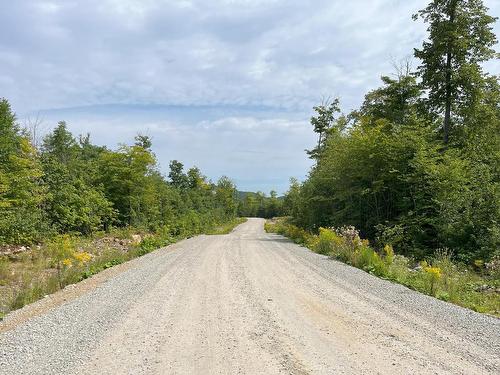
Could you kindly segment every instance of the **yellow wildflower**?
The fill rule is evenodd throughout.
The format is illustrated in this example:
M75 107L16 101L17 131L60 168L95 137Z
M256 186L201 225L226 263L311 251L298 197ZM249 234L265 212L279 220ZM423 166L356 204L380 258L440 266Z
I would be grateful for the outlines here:
M71 267L72 266L72 262L71 259L67 258L63 260L62 259L62 264L67 267Z
M86 263L90 260L92 256L89 253L85 252L77 252L79 253L75 253L73 256L78 262L82 264Z
M394 255L394 251L392 245L386 244L384 247L384 252L386 256L393 257Z
M388 244L387 243L384 247L385 261L387 264L392 264L394 259L394 251L392 245Z
M438 267L434 267L428 266L430 267L424 267L424 271L428 273L433 277L437 279L439 279L441 276L441 269Z

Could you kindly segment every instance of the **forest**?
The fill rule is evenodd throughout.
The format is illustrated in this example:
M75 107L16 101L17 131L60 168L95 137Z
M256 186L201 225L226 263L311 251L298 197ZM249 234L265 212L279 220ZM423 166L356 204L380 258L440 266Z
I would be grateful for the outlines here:
M264 193L260 191L256 192L239 192L238 216L243 217L252 217L271 218L281 216L283 215L283 197L279 197L276 191L272 190L268 196Z
M498 42L491 26L496 22L481 1L433 1L413 17L424 21L427 26L427 39L413 51L418 65L414 70L409 60L396 65L396 73L381 77L381 86L367 93L361 107L349 113L341 113L339 98L326 100L314 108L311 124L318 135L318 145L307 152L315 163L303 184L293 179L285 198L285 207L292 223L300 227L317 233L320 227L353 226L380 249L390 243L398 253L421 259L432 255L437 251L447 251L458 261L479 264L500 256L500 89L498 77L487 73L483 67L490 60L498 62L499 56L492 47Z
M137 135L133 144L120 146L115 150L92 144L89 134L76 138L68 131L66 122L59 122L56 128L42 139L38 148L28 129L22 129L16 122L15 116L7 100L0 100L0 244L18 244L27 245L42 242L58 234L89 235L101 231L108 231L114 227L131 227L152 232L163 231L175 236L185 233L198 233L235 218L238 204L235 185L228 177L222 177L215 183L209 182L197 167L184 171L183 164L176 160L170 161L168 180L160 173L155 155L151 149L151 139L146 136Z
M93 144L89 135L76 137L69 131L66 122L59 122L54 130L39 140L34 129L20 127L7 100L0 100L0 320L8 312L35 301L68 285L78 282L104 270L178 241L199 234L226 234L244 220L236 218L239 202L236 187L228 177L221 177L216 183L210 182L196 166L185 171L183 164L175 159L170 162L168 176L162 176L149 136L137 135L131 145L121 144L115 150Z

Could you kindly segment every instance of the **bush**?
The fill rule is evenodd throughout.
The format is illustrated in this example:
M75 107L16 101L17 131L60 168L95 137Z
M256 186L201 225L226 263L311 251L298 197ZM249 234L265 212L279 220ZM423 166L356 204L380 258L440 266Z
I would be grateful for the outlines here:
M427 261L421 262L419 266L411 268L412 260L404 256L395 254L393 247L388 244L384 246L380 254L370 246L369 242L360 238L357 230L352 227L343 227L338 229L326 228L320 228L318 234L314 235L294 226L284 219L279 219L272 222L266 222L265 227L266 231L281 234L291 238L296 242L304 244L316 253L327 255L378 276L389 279L421 292L477 311L500 315L500 297L494 292L486 293L478 291L483 288L495 290L499 285L498 270L500 262L493 260L485 265L487 275L481 276L454 262L450 251L446 249L439 250Z
M343 246L343 241L341 237L331 230L326 228L319 228L319 234L312 243L312 250L320 254L329 255L335 252L338 254L336 250Z

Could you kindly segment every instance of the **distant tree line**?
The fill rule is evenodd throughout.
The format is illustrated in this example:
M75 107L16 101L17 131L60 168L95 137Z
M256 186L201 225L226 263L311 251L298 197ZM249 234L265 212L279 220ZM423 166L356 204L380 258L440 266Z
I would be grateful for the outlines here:
M250 192L240 192L238 208L238 216L243 217L252 217L271 218L281 216L283 215L283 200L278 196L276 191L271 191L269 196L260 191L256 193Z
M460 260L469 261L500 256L500 87L498 77L483 72L483 63L499 56L493 49L496 41L492 26L496 19L487 14L488 10L480 0L435 0L413 17L422 19L428 26L428 39L414 53L420 64L414 72L408 64L399 65L396 75L382 77L382 86L366 94L361 108L348 114L341 114L338 100L330 100L314 108L315 116L310 120L319 139L318 145L308 153L315 162L306 181L302 183L293 180L285 199L285 208L297 225L313 230L323 227L353 225L360 229L363 235L380 244L392 244L398 252L419 257L430 255L437 249L448 248Z
M115 150L92 144L89 134L76 138L69 132L65 122L60 122L54 130L44 138L39 148L35 147L28 131L19 126L7 100L3 98L0 102L0 244L27 244L40 241L56 233L71 233L87 235L114 227L130 226L151 231L166 230L175 236L189 228L190 234L235 218L238 203L235 186L227 177L223 177L216 183L209 182L196 167L185 172L181 163L177 161L170 162L170 172L167 179L160 173L155 155L151 149L151 139L139 134L132 145L121 145Z

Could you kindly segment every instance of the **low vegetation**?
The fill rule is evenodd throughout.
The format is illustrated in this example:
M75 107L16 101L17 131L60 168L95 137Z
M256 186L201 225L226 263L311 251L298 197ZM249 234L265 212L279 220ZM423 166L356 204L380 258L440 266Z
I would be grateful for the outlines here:
M239 217L221 225L217 226L212 229L205 232L206 234L211 235L222 235L231 233L236 226L243 223L247 221L247 220L248 219Z
M79 236L58 235L38 249L27 251L9 259L7 256L0 257L0 318L12 310L20 308L58 290L87 278L104 270L178 241L184 238L203 233L212 234L225 234L230 232L238 225L247 220L243 218L236 218L227 222L204 228L186 226L182 232L176 235L166 228L155 233L136 233L130 228L122 230L116 229L111 233L101 233L91 238L87 238Z
M360 239L359 232L353 227L329 228L320 228L318 234L313 234L288 222L285 218L281 218L266 222L265 227L267 232L277 233L290 238L295 242L305 246L317 253L327 255L382 278L397 282L415 290L464 307L480 312L500 316L500 259L497 258L486 264L477 262L475 270L453 260L450 252L445 249L439 251L433 256L420 261L395 253L393 247L388 244L379 249L374 248L367 239Z
M152 148L151 138L138 134L131 145L122 144L115 150L93 144L89 135L73 136L65 122L59 122L53 130L39 140L37 128L23 128L16 122L16 118L7 100L0 98L0 315L34 301L45 295L100 271L181 239L202 233L224 233L231 230L237 223L238 194L234 184L228 177L222 177L215 183L207 179L195 166L185 172L183 164L175 160L170 162L168 176L162 175Z

